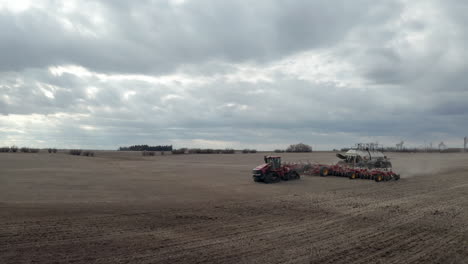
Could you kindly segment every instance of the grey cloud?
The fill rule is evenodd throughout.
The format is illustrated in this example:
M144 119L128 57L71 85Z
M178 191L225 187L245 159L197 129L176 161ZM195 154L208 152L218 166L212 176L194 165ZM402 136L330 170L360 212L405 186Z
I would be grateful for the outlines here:
M102 17L106 29L101 29L92 23L85 10L80 13L68 15L58 12L52 17L49 12L58 3L50 4L43 9L30 9L19 14L11 14L0 10L0 31L5 32L0 49L3 58L0 64L0 70L19 70L29 67L40 67L59 64L76 64L102 72L145 72L160 73L169 72L184 64L201 63L216 60L235 62L255 61L260 62L268 62L300 51L329 46L344 38L348 31L363 21L374 4L369 0L349 1L290 1L286 2L256 1L223 1L204 0L190 1L177 7L171 6L165 1L142 1L127 3L116 1L101 1L94 5L84 1L82 8L94 8ZM80 32L69 31L64 28L62 18L67 18L74 26L95 31L97 36L90 36Z
M437 27L422 18L409 19L403 23L396 23L407 6L404 1L219 1L199 0L175 6L166 1L84 1L78 11L68 14L52 9L60 2L49 2L45 9L31 9L15 14L0 9L0 32L5 32L0 43L0 115L0 124L9 130L0 130L0 143L45 141L58 146L75 146L109 148L132 144L185 144L195 139L231 142L240 146L255 145L281 146L301 141L328 148L354 144L358 140L378 140L387 143L402 139L408 142L436 141L460 136L461 131L468 131L466 102L467 64L462 61L468 54L463 50L468 32L464 28L465 19L453 2L438 3L441 19ZM314 80L305 73L292 73L274 69L292 55L299 60L302 52L330 54L333 62L324 61L319 63L338 65L342 63L350 66L351 72L327 72L332 80ZM99 74L137 74L155 77L171 74L186 74L188 78L208 78L206 83L187 85L177 81L168 83L149 82L130 78L126 80L101 79L95 74L81 76L68 73L53 75L48 67L67 64L79 65ZM254 82L222 76L240 72L246 66L267 72L270 79ZM40 116L51 123L15 125L5 115L33 119ZM66 18L81 27L81 31L66 31L59 18ZM415 48L404 41L422 32L428 33ZM94 12L102 14L103 26L96 26L89 16ZM458 33L441 30L448 25ZM96 30L96 35L86 34L85 29Z

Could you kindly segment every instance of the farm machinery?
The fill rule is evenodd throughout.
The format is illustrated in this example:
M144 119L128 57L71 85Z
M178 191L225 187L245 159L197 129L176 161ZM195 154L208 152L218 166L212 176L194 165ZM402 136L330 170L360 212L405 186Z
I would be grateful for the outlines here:
M363 179L374 180L378 182L393 180L400 180L400 175L392 171L392 165L388 158L381 152L377 150L375 144L357 144L356 148L348 150L344 155L339 153L336 155L340 160L339 162L333 165L319 164L308 165L304 166L304 174L315 175L319 175L323 177L330 176L348 177L350 179Z
M264 156L264 164L260 165L253 169L253 173L252 177L255 182L274 183L284 180L285 181L299 179L300 176L297 170L297 165L291 164L281 164L281 157L277 156Z

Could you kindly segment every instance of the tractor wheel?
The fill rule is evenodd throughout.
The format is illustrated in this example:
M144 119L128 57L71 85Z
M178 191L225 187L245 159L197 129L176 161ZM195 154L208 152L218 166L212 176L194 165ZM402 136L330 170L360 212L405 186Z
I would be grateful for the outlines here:
M262 182L262 180L258 177L253 177L255 183L256 182Z
M354 172L349 172L348 174L348 178L351 179L356 179L357 178L357 174Z
M383 176L379 174L379 175L374 176L376 182L380 182L385 178Z
M400 179L400 175L399 174L395 174L394 176L394 180L397 181Z
M329 169L326 167L321 167L320 170L320 176L325 177L329 175Z
M275 183L280 181L281 179L277 174L271 173L267 173L269 174L265 175L264 182L267 183Z

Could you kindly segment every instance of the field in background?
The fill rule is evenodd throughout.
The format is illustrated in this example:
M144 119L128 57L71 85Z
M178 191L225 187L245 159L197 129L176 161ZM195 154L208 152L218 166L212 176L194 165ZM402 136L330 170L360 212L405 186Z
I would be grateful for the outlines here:
M140 152L95 151L96 157L73 156L62 153L0 153L0 263L36 262L114 263L119 262L142 263L191 263L195 262L240 263L283 263L365 263L381 261L385 263L420 262L466 263L468 256L468 155L460 153L389 153L395 170L402 175L401 181L380 183L372 181L330 177L304 177L300 180L268 185L254 183L250 177L252 168L261 163L264 153L226 155L221 154L171 155L143 157ZM297 161L336 162L335 153L329 152L281 153L284 161Z

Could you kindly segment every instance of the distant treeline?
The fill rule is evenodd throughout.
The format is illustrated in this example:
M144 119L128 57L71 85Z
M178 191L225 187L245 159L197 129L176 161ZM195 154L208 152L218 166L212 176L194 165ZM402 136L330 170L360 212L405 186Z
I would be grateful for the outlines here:
M124 147L119 147L119 151L171 151L173 150L173 146L171 145L160 145L156 146L142 145L132 145L134 146Z

